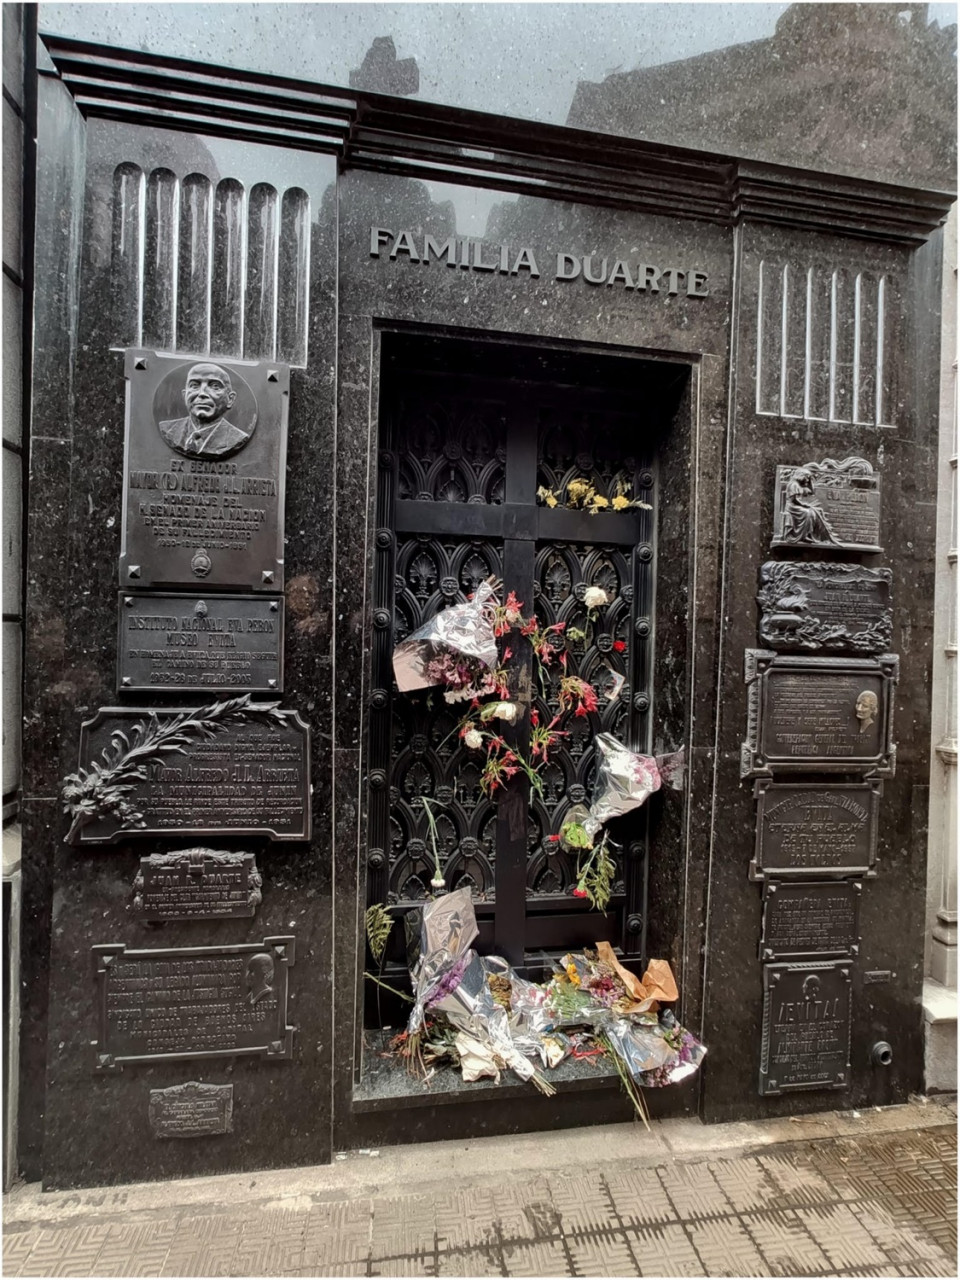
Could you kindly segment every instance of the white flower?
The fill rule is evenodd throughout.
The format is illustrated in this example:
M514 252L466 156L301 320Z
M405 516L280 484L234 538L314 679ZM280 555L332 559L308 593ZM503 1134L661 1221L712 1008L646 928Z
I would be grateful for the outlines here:
M511 724L515 723L519 709L516 703L508 702L499 702L493 706L490 715Z
M464 741L467 747L471 749L478 749L482 746L483 740L481 732L476 729L469 729L464 736Z
M596 609L602 607L608 603L607 593L600 587L592 586L586 589L584 595L583 602L587 609Z

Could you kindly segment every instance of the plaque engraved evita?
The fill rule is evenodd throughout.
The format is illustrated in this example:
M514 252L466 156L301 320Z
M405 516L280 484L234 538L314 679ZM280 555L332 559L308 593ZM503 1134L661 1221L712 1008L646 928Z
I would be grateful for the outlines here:
M222 1135L233 1131L233 1084L221 1085L191 1081L176 1086L150 1090L148 1118L153 1135L156 1139L191 1138Z
M850 1081L851 967L849 962L766 963L763 967L764 994L759 1092L761 1096L773 1096L792 1091L820 1089L847 1089Z
M280 1060L292 1057L294 1028L287 1023L289 969L296 963L294 937L268 937L259 942L222 946L128 950L125 943L93 946L99 1016L98 1039L93 1042L95 1071L119 1070L124 1064L240 1056Z
M878 553L882 551L879 541L880 523L880 478L866 459L851 457L839 462L832 459L795 466L777 466L773 547L829 548Z
M889 651L892 637L892 614L890 606L891 571L840 563L808 563L792 562L766 562L760 569L760 587L757 599L761 612L759 635L761 642L775 650L832 651L868 654L879 654Z
M166 593L134 594L121 592L118 616L118 691L172 690L282 692L283 626L284 611L282 597L226 595L193 595Z
M119 572L121 587L215 587L267 592L282 590L284 489L289 382L288 367L274 362L198 359L130 348L124 361L127 384L122 536Z
M898 675L898 657L889 654L874 658L825 658L784 655L762 650L745 651L745 676L748 686L748 725L741 758L741 777L771 776L775 772L857 772L866 777L893 776L896 751L892 742L893 689Z
M809 877L875 877L877 852L877 818L883 783L878 780L858 783L782 783L760 778L755 784L757 815L755 856L750 865L750 879L757 881L772 876L778 879Z

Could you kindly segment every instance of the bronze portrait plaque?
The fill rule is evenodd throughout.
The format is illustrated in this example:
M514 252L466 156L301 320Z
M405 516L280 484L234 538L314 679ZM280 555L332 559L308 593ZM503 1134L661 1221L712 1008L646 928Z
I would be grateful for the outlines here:
M223 595L198 596L167 593L135 594L121 592L118 616L118 691L170 690L283 692L283 597Z
M896 751L892 742L893 689L898 675L898 659L889 654L874 658L825 658L784 655L762 650L745 651L745 676L748 686L748 734L742 748L741 777L771 776L775 772L858 772L865 777L893 776Z
M73 822L66 838L68 843L114 843L136 836L220 835L261 836L276 840L309 840L311 827L310 729L297 712L279 709L275 703L255 703L245 696L196 708L101 708L93 719L82 724L80 738L80 769L64 781L61 797Z
M287 1025L288 974L295 962L295 939L291 936L265 938L260 942L222 946L128 950L125 943L93 946L99 1020L98 1039L93 1042L95 1071L114 1071L129 1063L241 1056L280 1060L292 1057L294 1028Z
M841 461L826 459L819 463L777 467L773 547L829 548L878 553L882 551L880 544L880 478L866 459L852 457Z
M891 569L866 569L858 564L789 562L766 562L760 569L760 587L757 599L761 612L759 636L762 643L774 650L832 651L880 655L889 650L892 638L892 614L890 606Z
M155 853L141 859L139 871L134 881L134 896L130 908L136 916L146 922L174 920L253 917L261 900L262 879L256 866L254 853L217 850L201 847L168 853Z
M128 349L125 361L127 387L122 536L119 575L121 588L208 587L274 592L283 588L283 530L289 378L288 366L267 361L251 362L166 355L150 350Z
M224 1135L233 1131L233 1084L221 1085L191 1081L176 1086L150 1090L148 1118L153 1136L158 1139L189 1138Z
M801 883L767 882L765 886L760 958L764 960L789 960L804 956L856 956L859 951L859 910L862 887L860 881L808 881Z
M755 783L757 814L755 855L750 866L750 879L760 882L770 876L780 879L807 877L872 877L876 876L878 808L883 785L880 781L834 784L782 783L761 779Z
M767 964L763 965L764 995L759 1092L760 1096L774 1096L798 1090L847 1089L850 1081L851 967L849 962L821 962Z

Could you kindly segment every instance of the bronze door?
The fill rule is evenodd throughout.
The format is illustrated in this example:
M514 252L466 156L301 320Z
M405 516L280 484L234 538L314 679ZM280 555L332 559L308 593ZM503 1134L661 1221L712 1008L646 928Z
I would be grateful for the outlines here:
M419 797L436 801L440 859L448 889L469 885L474 897L482 946L526 966L542 951L554 953L605 939L635 958L643 958L645 926L645 812L620 819L610 830L620 847L615 893L604 914L572 895L577 860L546 841L574 803L590 799L594 768L593 736L607 730L635 749L650 749L655 515L654 479L636 399L598 389L558 387L532 380L483 378L420 371L385 378L377 505L373 676L370 721L368 901L410 908L428 894L433 865L428 822ZM559 727L568 732L541 773L543 794L531 800L528 780L518 774L491 800L480 792L481 753L467 750L456 731L467 705L448 704L439 688L400 695L392 683L392 646L447 605L463 599L493 573L546 625L562 621L584 636L566 640L568 673L580 675L598 690L599 710L581 719L570 713ZM529 642L511 633L511 692L527 711L512 731L517 748L529 759L530 706L546 725L557 712L558 663L550 665L541 688ZM574 477L590 479L599 493L612 498L619 482L651 508L594 514L538 503L539 485L560 493ZM590 585L603 586L611 602L591 622L582 598Z

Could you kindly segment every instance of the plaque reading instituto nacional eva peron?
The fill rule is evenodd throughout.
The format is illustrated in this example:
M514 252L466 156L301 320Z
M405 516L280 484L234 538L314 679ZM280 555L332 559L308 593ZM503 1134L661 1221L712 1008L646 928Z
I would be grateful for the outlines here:
M281 841L311 838L310 728L295 711L279 709L275 703L253 703L245 696L194 708L101 708L95 717L81 726L79 771L64 780L61 795L72 821L67 843L115 843L135 836L252 835Z
M164 593L134 594L121 592L118 616L118 687L120 691L196 690L213 691L282 692L283 604L281 596L195 595Z
M755 855L750 867L751 880L762 880L769 876L784 879L815 876L826 877L874 877L877 852L877 816L883 783L877 780L857 783L784 783L759 778L754 786L758 803Z
M173 356L148 350L127 349L125 367L127 387L122 536L119 573L120 588L230 588L269 593L283 588L283 527L289 375L286 365L265 361L243 361Z
M889 654L876 658L811 657L784 655L762 650L745 651L745 677L748 687L747 738L742 747L741 777L768 776L776 772L858 772L864 777L893 776L894 748L892 741L892 695L898 672L898 658Z
M294 1028L287 1025L288 974L295 961L295 938L281 935L256 942L222 946L128 950L125 944L105 944L92 947L97 986L98 1038L93 1044L96 1071L113 1071L128 1063L240 1056L287 1060L292 1056Z

